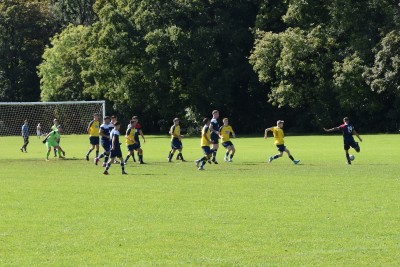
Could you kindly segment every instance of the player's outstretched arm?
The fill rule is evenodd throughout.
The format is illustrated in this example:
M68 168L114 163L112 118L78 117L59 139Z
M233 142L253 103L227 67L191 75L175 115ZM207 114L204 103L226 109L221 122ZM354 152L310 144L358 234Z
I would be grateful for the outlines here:
M322 129L326 132L328 132L337 131L341 129L339 127L335 127L330 129L324 128Z
M360 142L362 142L362 139L359 135L355 130L353 130L353 134L356 135Z
M271 128L267 128L266 130L265 128L264 139L268 139L267 138L268 131L271 131Z

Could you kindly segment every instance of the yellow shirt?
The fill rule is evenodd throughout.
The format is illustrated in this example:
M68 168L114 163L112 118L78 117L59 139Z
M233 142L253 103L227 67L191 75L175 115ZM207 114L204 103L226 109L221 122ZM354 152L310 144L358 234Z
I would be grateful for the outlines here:
M234 132L231 126L227 125L228 126L222 126L219 131L222 136L222 142L225 142L230 141L230 137L231 133L233 136Z
M210 130L209 126L205 125L202 130L201 141L201 146L210 146L210 144L207 140L203 135L204 135L204 132L207 137L209 141L210 139Z
M89 135L92 137L98 137L99 135L100 122L98 121L92 120L89 124Z
M137 129L133 128L129 128L128 130L127 128L126 135L127 136L126 141L125 139L127 145L131 145L135 143L136 142L130 140L134 140L135 130Z
M277 145L283 145L284 143L284 134L283 129L280 128L276 126L271 128L273 133L274 139L274 144Z
M171 138L172 141L175 138L179 138L180 134L180 125L174 126L176 125L173 125L170 130Z

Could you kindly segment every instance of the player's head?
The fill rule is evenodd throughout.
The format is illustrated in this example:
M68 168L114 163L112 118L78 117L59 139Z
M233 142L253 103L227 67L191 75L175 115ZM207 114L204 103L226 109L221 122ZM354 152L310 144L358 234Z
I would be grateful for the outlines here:
M134 120L138 121L138 116L134 116L133 115L132 120Z
M110 117L109 116L105 116L104 119L104 123L108 124L109 122L110 124Z
M121 129L120 128L120 122L116 121L114 124L114 128L117 130Z
M229 123L229 122L228 118L224 118L223 121L223 122L224 125L228 125Z
M93 116L94 120L98 120L99 119L99 115L97 113L93 114Z
M179 118L174 118L173 121L174 125L179 125Z
M348 117L344 117L343 120L343 121L345 124L349 123L349 118Z
M54 124L57 125L59 124L58 120L55 118L53 121Z
M213 110L212 112L213 118L218 119L219 115L219 111L217 110Z
M277 126L280 128L282 128L284 124L284 121L282 120L278 120L277 122Z
M111 116L111 120L114 124L117 120L117 117L114 115Z
M210 119L209 118L205 118L202 120L203 124L208 125L210 124Z
M26 118L24 121L24 124L28 124L28 120Z
M63 130L60 124L57 126L57 131L59 132L63 132L61 131Z
M130 119L130 125L133 126L137 123L137 121L132 119L131 121Z

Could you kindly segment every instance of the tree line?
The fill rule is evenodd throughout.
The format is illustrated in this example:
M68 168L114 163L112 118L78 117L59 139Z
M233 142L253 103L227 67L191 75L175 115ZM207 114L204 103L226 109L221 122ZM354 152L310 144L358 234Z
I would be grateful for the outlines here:
M254 133L274 124L277 119L285 119L290 131L307 133L320 131L321 127L339 124L342 117L349 116L361 132L392 132L400 129L400 2L384 0L333 1L313 0L190 0L151 1L147 0L2 0L0 4L0 101L52 101L105 99L109 110L126 121L134 114L139 116L149 132L166 132L174 117L180 117L183 125L192 128L217 108L223 117L228 117L239 133Z

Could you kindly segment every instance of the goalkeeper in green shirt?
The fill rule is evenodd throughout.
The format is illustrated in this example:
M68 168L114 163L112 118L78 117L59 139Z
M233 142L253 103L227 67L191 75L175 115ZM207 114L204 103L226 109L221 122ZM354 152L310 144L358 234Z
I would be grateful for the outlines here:
M64 158L65 154L65 152L59 145L58 140L59 142L61 127L59 126L58 125L57 130L52 131L48 134L47 135L43 141L43 143L45 143L47 147L47 153L46 160L49 160L49 156L51 151L51 147L53 147L57 150L59 158ZM62 156L61 154L62 152Z

